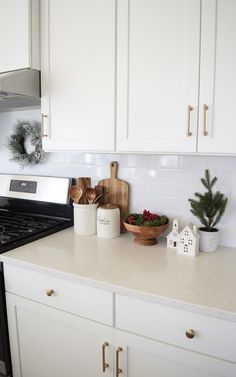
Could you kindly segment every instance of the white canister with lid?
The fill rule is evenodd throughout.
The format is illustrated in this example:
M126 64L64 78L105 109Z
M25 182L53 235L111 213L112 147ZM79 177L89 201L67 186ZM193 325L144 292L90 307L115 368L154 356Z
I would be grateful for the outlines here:
M120 234L120 211L118 206L117 205L109 204L105 204L107 205L102 205L98 207L97 214L97 236L103 238L115 238L119 236Z

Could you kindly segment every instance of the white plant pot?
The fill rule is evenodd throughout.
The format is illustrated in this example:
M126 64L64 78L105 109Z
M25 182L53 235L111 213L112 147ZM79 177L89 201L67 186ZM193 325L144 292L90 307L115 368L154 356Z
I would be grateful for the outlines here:
M215 252L219 244L219 239L220 233L219 231L211 232L204 231L200 229L199 228L200 240L200 251L209 252Z

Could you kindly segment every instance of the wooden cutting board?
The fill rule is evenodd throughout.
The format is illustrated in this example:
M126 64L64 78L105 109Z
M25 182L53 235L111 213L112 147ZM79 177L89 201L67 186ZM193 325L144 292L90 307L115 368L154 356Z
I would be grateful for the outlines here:
M111 177L107 179L104 179L98 182L98 186L102 186L102 191L104 192L108 191L108 194L104 195L100 200L100 204L117 204L120 210L121 220L121 232L125 232L126 230L123 225L123 221L124 217L128 214L129 210L129 184L125 181L117 178L118 162L112 161L110 164L110 173Z

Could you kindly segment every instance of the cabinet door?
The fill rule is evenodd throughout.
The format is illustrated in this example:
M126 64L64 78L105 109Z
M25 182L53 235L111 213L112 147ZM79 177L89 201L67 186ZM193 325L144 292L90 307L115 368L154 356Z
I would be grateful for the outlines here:
M103 325L57 310L11 294L7 294L7 304L9 328L11 351L14 377L60 377L71 376L69 377L87 376L91 377L106 376L111 377L113 373L112 352L111 346L105 346L105 361L110 364L106 369L105 374L102 370L102 345L105 341L112 344L112 329Z
M116 351L116 367L118 361L118 366L122 371L122 377L181 377L217 377L221 376L228 377L235 377L236 365L229 362L225 362L219 359L213 358L179 348L138 336L121 331L115 330L114 342Z
M118 4L117 81L117 148L121 151L162 151L191 152L196 151L198 100L200 28L200 0L119 0Z
M202 43L201 66L200 97L199 128L199 135L198 152L226 153L236 153L236 122L235 118L236 98L236 45L235 41L236 29L235 17L236 13L236 4L235 0L203 0L202 5Z
M101 150L108 151L114 149L115 112L114 108L115 88L115 0L42 0L41 4L42 56L42 97L43 129L44 133L43 146L45 150Z
M26 68L34 68L39 69L39 0L12 0L8 1L4 0L0 0L1 25L0 42L0 49L1 53L0 64L0 72L4 72L14 70Z

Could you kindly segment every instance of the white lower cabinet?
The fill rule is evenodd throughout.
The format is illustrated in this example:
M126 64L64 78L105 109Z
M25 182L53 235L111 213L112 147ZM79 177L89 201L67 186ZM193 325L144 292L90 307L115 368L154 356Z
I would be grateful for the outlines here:
M115 334L116 354L118 351L118 368L122 371L119 376L123 377L192 377L235 376L236 368L230 363L186 350L156 341L145 338L141 336L134 335L124 331L115 330Z
M94 377L103 376L102 365L103 345L105 341L109 344L112 344L113 329L109 327L79 317L17 296L12 294L7 294L7 304L11 349L12 354L13 374L14 377L63 377L67 376L74 377L82 376ZM109 360L109 366L106 370L106 376L113 376L112 351L108 344L104 350L106 359Z
M5 264L4 269L10 342L14 377L141 377L236 377L236 323L162 305L117 294L110 292L37 272Z
M203 315L169 307L121 295L116 295L116 311L115 316L116 320L115 341L116 349L122 348L118 354L118 364L123 373L122 377L190 377L211 377L215 376L228 377L236 377L236 323Z

